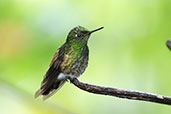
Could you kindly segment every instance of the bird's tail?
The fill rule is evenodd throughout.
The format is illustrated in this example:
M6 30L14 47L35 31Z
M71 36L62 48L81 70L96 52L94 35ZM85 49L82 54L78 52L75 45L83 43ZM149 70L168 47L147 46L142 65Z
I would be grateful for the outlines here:
M43 88L43 86L39 89L37 90L35 94L35 98L40 97L38 96L43 95L43 100L45 100L52 96L53 95L63 86L66 81L64 79L63 81L59 81L56 86L55 84L55 87L53 86L50 88L46 90Z

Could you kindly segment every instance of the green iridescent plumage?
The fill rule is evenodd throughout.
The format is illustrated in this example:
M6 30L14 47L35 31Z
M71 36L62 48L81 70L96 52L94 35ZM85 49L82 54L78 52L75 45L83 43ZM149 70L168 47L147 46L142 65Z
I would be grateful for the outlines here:
M66 82L67 76L71 76L78 77L84 72L88 64L88 58L89 50L87 45L89 37L90 37L91 33L92 33L103 28L103 27L90 31L83 27L80 26L73 28L69 33L66 41L56 52L52 60L49 68L45 75L41 85L41 87L35 94L35 98L36 98L41 95L43 95L43 101L51 96Z

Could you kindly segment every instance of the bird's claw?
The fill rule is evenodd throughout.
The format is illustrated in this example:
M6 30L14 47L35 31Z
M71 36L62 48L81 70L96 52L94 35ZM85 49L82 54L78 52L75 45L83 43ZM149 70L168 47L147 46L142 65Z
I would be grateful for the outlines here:
M68 81L69 80L71 84L72 80L73 80L77 77L74 76L67 76L67 80L65 81Z

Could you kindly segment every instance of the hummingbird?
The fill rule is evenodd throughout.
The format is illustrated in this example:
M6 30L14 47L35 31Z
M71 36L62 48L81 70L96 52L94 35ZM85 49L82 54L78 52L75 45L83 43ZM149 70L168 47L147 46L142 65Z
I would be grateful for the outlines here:
M43 95L43 100L45 100L47 99L56 93L64 84L67 81L68 77L75 78L77 78L84 72L88 65L89 53L89 49L87 45L90 35L95 32L99 30L104 28L105 27L101 27L91 31L81 26L77 26L71 30L67 36L66 42L59 48L58 48L53 57L49 66L49 68L46 73L41 84L41 85L40 89L37 90L35 94L35 98L40 97L38 96Z

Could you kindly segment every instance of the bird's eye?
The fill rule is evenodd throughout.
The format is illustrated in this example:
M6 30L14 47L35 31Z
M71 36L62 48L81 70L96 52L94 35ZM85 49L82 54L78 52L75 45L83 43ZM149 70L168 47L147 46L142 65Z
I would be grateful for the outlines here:
M81 34L75 34L75 37L81 37Z

